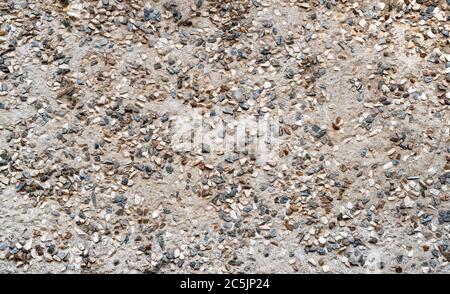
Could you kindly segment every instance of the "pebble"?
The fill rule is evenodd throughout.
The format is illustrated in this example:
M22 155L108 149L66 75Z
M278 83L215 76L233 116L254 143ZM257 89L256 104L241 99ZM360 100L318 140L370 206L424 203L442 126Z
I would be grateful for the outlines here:
M319 243L323 245L327 243L327 242L326 238L322 237L319 237Z
M414 204L414 201L412 200L411 199L409 196L406 196L404 199L404 204L406 208L412 208Z

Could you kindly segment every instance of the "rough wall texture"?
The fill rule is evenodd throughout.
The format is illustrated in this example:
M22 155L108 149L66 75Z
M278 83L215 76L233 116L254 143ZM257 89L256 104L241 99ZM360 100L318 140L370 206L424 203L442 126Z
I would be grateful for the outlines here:
M36 0L7 0L0 2L0 272L155 273L346 273L449 273L450 183L449 105L450 105L449 1L412 0L386 1L272 1L266 0L238 1Z

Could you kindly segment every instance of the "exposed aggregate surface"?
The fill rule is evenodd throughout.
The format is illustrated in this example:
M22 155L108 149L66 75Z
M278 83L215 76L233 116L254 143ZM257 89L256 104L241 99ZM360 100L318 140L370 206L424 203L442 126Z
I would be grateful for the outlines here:
M412 0L385 1L317 0L306 1L234 0L211 1L65 0L4 0L0 4L0 272L5 273L445 273L450 273L450 143L450 45L450 1ZM252 126L253 121L270 121L270 131ZM242 145L223 144L238 136Z

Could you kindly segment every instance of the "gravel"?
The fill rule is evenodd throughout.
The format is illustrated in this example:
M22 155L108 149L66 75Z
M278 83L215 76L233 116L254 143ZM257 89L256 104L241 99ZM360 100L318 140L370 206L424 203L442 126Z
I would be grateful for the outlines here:
M0 201L0 273L427 273L450 273L450 194L450 90L449 2L406 0L370 1L314 1L226 0L218 1L58 0L8 1L0 3Z

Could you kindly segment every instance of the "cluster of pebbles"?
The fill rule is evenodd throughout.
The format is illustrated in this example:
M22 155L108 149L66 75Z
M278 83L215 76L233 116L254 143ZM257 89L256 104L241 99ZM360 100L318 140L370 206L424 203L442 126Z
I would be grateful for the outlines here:
M0 272L138 273L450 273L450 38L450 0L25 0L5 0L0 5ZM275 139L263 140L272 152L263 152L250 140L245 139L244 148L223 147L223 138L234 136L241 121L271 117L276 124ZM187 147L176 138L181 121L195 116L212 143ZM249 127L245 132L258 137L258 131Z

